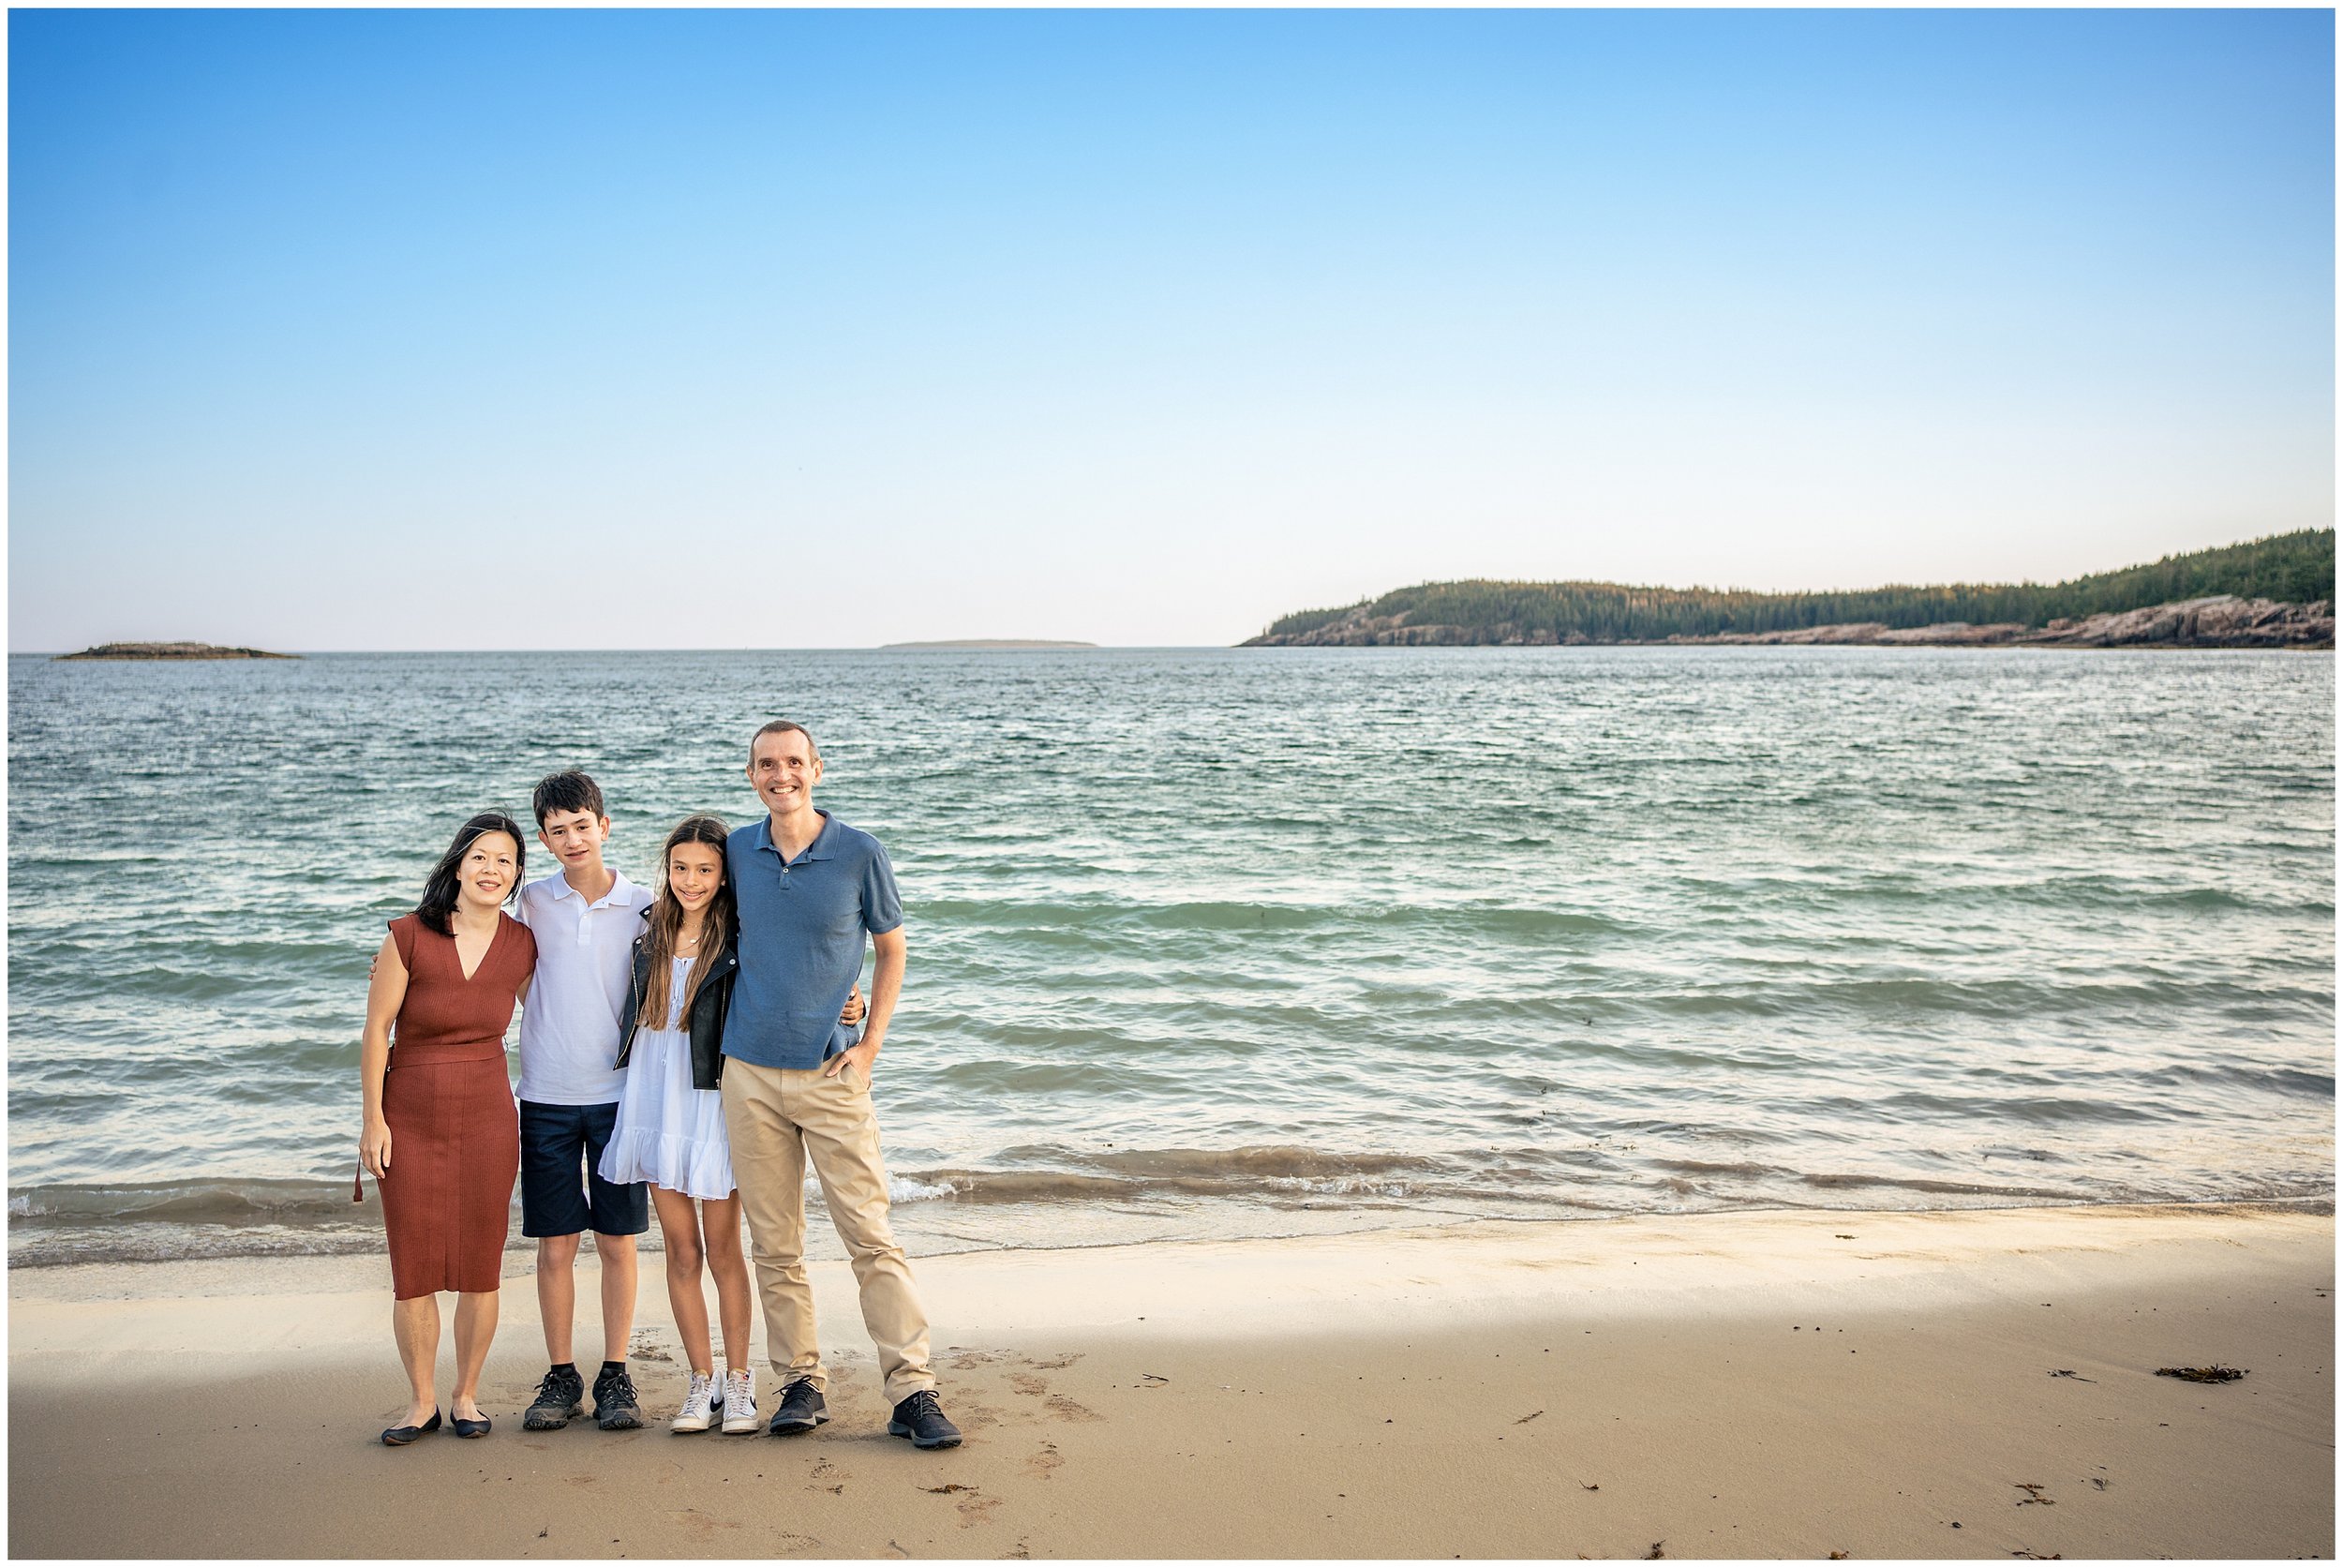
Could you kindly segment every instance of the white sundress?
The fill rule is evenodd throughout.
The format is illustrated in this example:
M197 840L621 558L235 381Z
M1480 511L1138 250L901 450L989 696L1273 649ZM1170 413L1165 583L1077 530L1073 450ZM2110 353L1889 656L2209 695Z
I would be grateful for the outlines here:
M720 1092L694 1088L689 1031L682 1025L682 1008L692 960L678 956L671 974L668 1027L656 1030L638 1028L634 1038L614 1130L597 1169L603 1179L619 1185L642 1181L697 1199L724 1199L736 1190Z

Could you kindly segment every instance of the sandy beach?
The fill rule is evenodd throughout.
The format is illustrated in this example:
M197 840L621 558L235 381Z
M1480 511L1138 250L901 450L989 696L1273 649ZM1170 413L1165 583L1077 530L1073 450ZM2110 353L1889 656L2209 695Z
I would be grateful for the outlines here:
M664 1429L684 1379L655 1259L644 1272L635 1368L653 1424L638 1433L522 1433L517 1417L543 1363L525 1258L514 1254L484 1402L499 1429L476 1443L439 1435L402 1451L374 1441L400 1401L382 1258L319 1258L12 1270L9 1284L9 1546L12 1556L965 1557L2212 1558L2332 1556L2334 1547L2333 1218L2325 1204L2042 1209L1919 1214L1799 1212L1463 1227L1305 1239L959 1254L917 1264L934 1317L945 1402L968 1433L960 1450L923 1455L890 1438L843 1265L818 1265L820 1313L838 1367L830 1425L804 1439L674 1437ZM2242 1381L2208 1386L2154 1375L2158 1366L2218 1363L2250 1369Z

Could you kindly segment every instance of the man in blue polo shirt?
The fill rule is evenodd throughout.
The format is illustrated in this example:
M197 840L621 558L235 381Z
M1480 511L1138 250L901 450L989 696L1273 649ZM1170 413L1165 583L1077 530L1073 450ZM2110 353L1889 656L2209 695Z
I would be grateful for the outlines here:
M925 1449L957 1446L962 1435L939 1410L930 1364L928 1325L903 1253L890 1233L887 1178L870 1092L871 1075L900 993L905 959L900 902L888 856L875 839L813 807L812 791L822 776L822 759L808 731L778 720L763 726L752 739L748 774L768 816L730 834L726 858L739 917L739 967L724 1033L722 1091L734 1172L749 1222L766 1319L769 1359L783 1390L769 1430L776 1436L806 1432L828 1420L813 1301L804 1265L803 1171L809 1157L858 1283L860 1305L893 1408L888 1430ZM838 1018L859 972L866 940L876 954L870 1009L859 1043Z

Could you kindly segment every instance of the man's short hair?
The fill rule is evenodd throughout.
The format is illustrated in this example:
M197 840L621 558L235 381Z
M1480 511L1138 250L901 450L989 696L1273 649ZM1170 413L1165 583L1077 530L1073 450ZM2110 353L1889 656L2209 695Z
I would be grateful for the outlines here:
M804 736L812 760L817 762L821 759L818 746L811 733L801 724L788 720L773 720L761 726L752 738L749 757L753 766L757 741L769 735L784 733L797 733Z
M599 820L607 816L603 795L595 782L582 770L572 769L549 774L536 785L532 798L532 809L541 830L549 814L586 811Z

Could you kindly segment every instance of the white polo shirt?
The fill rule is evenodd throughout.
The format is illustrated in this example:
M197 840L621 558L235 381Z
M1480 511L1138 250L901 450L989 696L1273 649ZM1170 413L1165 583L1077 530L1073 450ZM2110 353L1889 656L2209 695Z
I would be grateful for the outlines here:
M610 892L590 903L559 874L526 885L519 895L517 918L532 931L538 957L520 1027L518 1099L551 1105L614 1104L620 1099L625 1075L612 1067L618 1052L634 942L642 928L641 912L654 900L651 892L616 873Z

